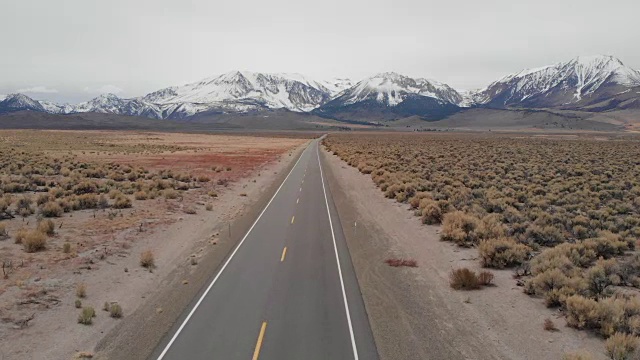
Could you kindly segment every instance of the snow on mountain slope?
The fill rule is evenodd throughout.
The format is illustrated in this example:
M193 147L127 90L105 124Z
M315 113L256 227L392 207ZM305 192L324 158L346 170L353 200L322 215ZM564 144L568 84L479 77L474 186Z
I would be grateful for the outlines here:
M158 105L144 101L138 98L128 99L123 99L113 94L103 94L89 101L72 106L68 113L81 113L88 112L105 113L125 115L136 116L143 116L160 119L163 118L162 111Z
M6 113L16 111L26 110L44 112L46 111L44 107L37 101L32 99L24 94L8 94L0 103L0 113Z
M427 119L439 119L459 110L458 104L463 101L462 96L448 85L431 80L421 79L415 79L388 71L363 80L357 83L314 111L315 114L344 120L368 121L366 119L391 120L414 115Z
M568 61L533 69L524 70L518 73L509 75L491 84L486 88L472 95L472 99L477 103L500 107L514 106L519 107L578 107L599 101L604 97L612 96L630 87L640 86L640 72L626 66L619 60L611 56L596 55L598 56L581 56Z
M142 100L148 102L162 105L175 104L208 104L210 108L225 111L246 111L264 108L278 109L282 108L294 111L305 112L309 111L328 101L332 91L319 82L307 78L298 74L269 74L234 71L216 77L205 79L199 82L163 89L146 95Z
M430 97L439 100L453 104L458 104L462 99L459 93L447 85L432 80L420 79L422 78L415 79L392 72L388 72L379 74L361 81L352 87L344 91L339 97L345 105L352 104L366 100L374 99L379 103L389 106L395 106L403 102L409 94L413 94L426 97Z
M54 114L67 114L73 112L74 107L72 105L66 104L57 104L52 102L40 100L39 102L46 112Z

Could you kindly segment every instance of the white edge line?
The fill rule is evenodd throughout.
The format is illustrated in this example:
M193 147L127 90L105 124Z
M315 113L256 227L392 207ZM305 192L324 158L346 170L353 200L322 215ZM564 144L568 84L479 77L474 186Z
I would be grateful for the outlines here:
M174 342L206 296L223 272L238 250L242 245L271 203L275 198L303 156L306 149L304 150L288 174L265 207L240 242L236 247L210 284L176 332L164 349L157 359L158 360L162 360Z
M337 248L333 225L332 226L331 214L329 208L325 187L323 174L322 167L319 156L319 145L317 145L317 153L321 176L322 184L326 207L329 219L330 228L331 230L334 249L336 257L338 271L344 303L351 340L354 359L358 360L359 358L353 330L352 322L349 309L341 268L339 256Z

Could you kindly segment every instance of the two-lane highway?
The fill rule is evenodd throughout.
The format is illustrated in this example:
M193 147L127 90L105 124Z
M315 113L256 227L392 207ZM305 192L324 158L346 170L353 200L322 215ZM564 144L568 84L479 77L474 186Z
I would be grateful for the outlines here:
M314 359L377 359L377 354L365 310L340 223L332 204L331 195L325 181L318 148L318 140L314 140L305 150L256 221L219 270L193 308L189 309L186 318L172 329L153 355L153 359L248 359L259 360Z

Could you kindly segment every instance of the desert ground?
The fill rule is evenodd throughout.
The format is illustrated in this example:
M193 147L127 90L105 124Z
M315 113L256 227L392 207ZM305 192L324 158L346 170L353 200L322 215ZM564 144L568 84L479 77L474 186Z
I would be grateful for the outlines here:
M8 130L0 132L2 207L0 258L3 264L3 278L0 283L0 359L66 359L88 356L118 359L116 345L140 356L151 349L129 348L117 335L124 334L145 345L158 339L200 288L215 264L200 259L222 259L232 244L232 233L237 231L234 221L249 212L307 142L305 138L110 131L51 131ZM151 307L153 316L139 316ZM171 298L166 293L180 293Z
M332 189L365 302L381 359L590 359L627 358L637 344L637 257L636 246L640 235L638 165L639 139L610 135L494 135L486 134L331 134L324 140ZM474 281L460 283L460 269L467 269ZM485 287L479 274L491 274Z

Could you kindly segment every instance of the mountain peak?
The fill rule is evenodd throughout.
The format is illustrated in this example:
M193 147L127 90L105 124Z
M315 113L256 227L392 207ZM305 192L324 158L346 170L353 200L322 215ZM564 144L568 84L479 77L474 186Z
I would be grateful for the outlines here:
M103 93L105 94L101 94L96 98L103 99L120 99L116 94L110 93Z
M406 76L392 71L389 71L385 72L381 72L371 77L374 78L380 78L393 80L398 79L409 78Z
M573 107L596 102L604 97L615 95L631 87L640 86L640 72L625 66L618 58L608 55L591 55L589 56L579 56L568 61L537 68L524 70L518 73L509 75L493 83L476 94L478 103L501 107L515 106L520 107Z
M586 55L578 56L572 60L574 62L578 64L586 65L605 64L613 64L617 66L624 66L624 64L617 58L613 56L609 55L595 54L597 55Z

